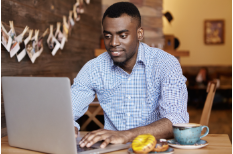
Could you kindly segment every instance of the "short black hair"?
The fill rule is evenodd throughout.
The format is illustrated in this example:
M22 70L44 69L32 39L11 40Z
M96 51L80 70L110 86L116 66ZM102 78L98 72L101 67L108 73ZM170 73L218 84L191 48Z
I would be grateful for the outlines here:
M138 9L133 3L127 2L119 2L115 3L109 7L108 7L103 16L102 21L102 25L105 18L107 16L111 18L117 18L121 16L122 14L126 14L137 20L138 20L138 27L142 26L141 25L141 17L140 13Z

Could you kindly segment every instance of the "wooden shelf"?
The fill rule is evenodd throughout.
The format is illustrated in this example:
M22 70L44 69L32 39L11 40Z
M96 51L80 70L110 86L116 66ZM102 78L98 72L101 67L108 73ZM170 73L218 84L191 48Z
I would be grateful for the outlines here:
M167 50L165 51L171 54L176 57L187 56L189 56L189 51L181 51L177 50L179 51L173 50ZM100 55L101 54L107 50L105 49L95 49L95 55L96 57Z

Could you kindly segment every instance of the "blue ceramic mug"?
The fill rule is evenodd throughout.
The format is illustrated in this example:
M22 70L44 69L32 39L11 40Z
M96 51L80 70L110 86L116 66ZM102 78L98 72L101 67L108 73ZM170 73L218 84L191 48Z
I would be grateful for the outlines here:
M209 134L209 128L207 126L203 126L199 124L191 123L185 123L183 124L177 124L173 125L173 129L174 137L177 142L182 145L192 145L198 142L199 140ZM204 128L206 128L206 132L201 137L201 133Z

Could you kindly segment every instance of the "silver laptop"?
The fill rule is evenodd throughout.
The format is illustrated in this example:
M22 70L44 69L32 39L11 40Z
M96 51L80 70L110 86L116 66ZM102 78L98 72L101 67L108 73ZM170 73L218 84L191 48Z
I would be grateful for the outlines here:
M4 103L8 138L10 146L39 151L47 153L62 154L81 154L102 153L129 148L129 144L122 144L110 145L103 149L99 147L100 143L97 143L90 148L80 148L78 145L78 141L82 138L75 139L75 135L73 121L70 87L70 81L68 78L60 77L2 77L2 86Z

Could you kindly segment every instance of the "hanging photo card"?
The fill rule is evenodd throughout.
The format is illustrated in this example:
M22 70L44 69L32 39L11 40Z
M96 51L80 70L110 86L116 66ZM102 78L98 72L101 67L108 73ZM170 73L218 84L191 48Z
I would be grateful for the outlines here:
M50 33L48 38L47 41L48 46L51 51L52 49L52 55L54 56L60 47L60 44L54 36L53 33L53 25L50 25Z
M52 55L54 56L59 49L60 48L60 44L55 37L51 38L54 39L52 41L54 42L55 46L53 50L52 51Z
M26 55L25 46L25 45L23 41L21 44L20 42L20 49L16 54L16 56L19 63ZM21 49L22 49L22 50L21 51Z
M1 36L1 42L8 52L10 51L10 49L12 42L12 38L10 37L9 36L10 31L8 34L2 23L1 24L1 34L2 38Z
M24 38L25 33L28 31L29 27L27 25L24 30L21 34L16 37L16 39L19 44L20 48L16 54L16 56L19 63L26 54L25 49L25 44L23 40ZM17 54L20 53L22 54ZM20 55L22 56L17 56ZM24 49L24 53L23 51Z
M13 24L13 21L9 21L11 29L9 33L9 35L12 39L12 41L10 49L10 56L11 58L18 52L20 48L19 44L16 39L16 35Z
M24 41L20 43L20 49L21 49L23 50L16 53L16 54L18 62L20 62L26 55L26 47L28 43L31 39L33 32L33 30L29 30L29 35Z
M39 57L43 50L43 45L39 50L38 42L38 38L39 30L35 30L35 35L29 42L26 46L26 51L32 63L34 63L37 57Z
M61 24L59 21L57 24L57 29L55 33L55 38L57 39L60 44L60 49L62 50L64 46L66 39L62 33L61 30L62 29Z
M84 13L83 2L83 0L77 0L76 5L75 3L76 9L77 14L81 14Z
M34 63L36 58L35 52L36 54L35 41L33 36L32 40L30 40L26 46L26 51L32 63Z
M80 20L80 16L78 12L79 12L79 8L77 11L77 7L76 3L73 7L73 17L75 21L79 21Z
M43 51L43 44L42 40L44 39L41 39L41 41L40 39L36 45L37 45L37 50L35 54L35 58L39 57ZM35 60L34 59L34 61L35 61Z
M39 39L37 45L37 47L38 51L36 53L38 58L40 55L43 51L43 40L46 35L47 35L48 31L48 29L45 30L45 31Z
M85 0L86 4L90 4L90 0Z
M72 29L75 24L75 23L72 17L73 12L71 11L69 12L68 25L68 31L70 36L71 34Z
M38 49L40 50L41 47L43 47L43 40L45 36L46 36L48 32L48 27L39 39L38 42Z
M72 16L73 14L73 12L71 10L69 13L69 25L73 27L75 24L75 23Z

